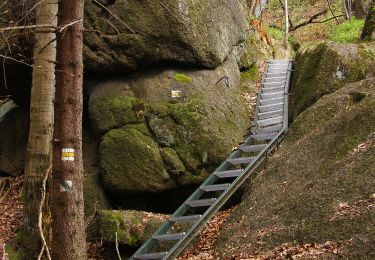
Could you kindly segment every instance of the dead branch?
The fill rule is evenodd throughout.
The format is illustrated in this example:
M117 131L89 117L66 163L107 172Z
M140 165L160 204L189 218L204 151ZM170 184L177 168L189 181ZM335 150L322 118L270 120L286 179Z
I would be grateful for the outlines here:
M57 28L56 27L49 24L41 24L37 25L30 25L16 26L12 26L1 28L0 27L0 32L12 31L17 30L34 29L51 29L52 31Z
M121 260L121 257L118 246L118 236L116 231L115 234L115 242L116 252L119 260Z
M117 33L119 36L120 33L118 29L107 19L99 17L98 18L104 21L110 25Z
M48 260L51 260L51 258L48 246L46 241L45 238L43 230L43 208L45 203L46 191L46 183L49 176L52 171L52 164L50 164L44 174L42 182L41 193L41 200L39 206L38 225L40 235L42 242L42 247L40 251L37 259L40 260L45 250Z
M0 203L6 198L9 193L11 189L11 187L8 187L8 189L6 189L6 185L7 185L5 181L3 179L0 183Z
M339 20L338 19L334 13L331 7L331 5L330 0L326 0L328 5L328 7L332 15L336 21L337 24L339 24Z
M315 14L312 16L307 20L306 21L299 24L295 26L290 28L290 31L294 31L298 29L299 28L312 23L318 23L313 20L317 19L320 16L325 14L329 11L326 9L325 9L321 11L316 14Z

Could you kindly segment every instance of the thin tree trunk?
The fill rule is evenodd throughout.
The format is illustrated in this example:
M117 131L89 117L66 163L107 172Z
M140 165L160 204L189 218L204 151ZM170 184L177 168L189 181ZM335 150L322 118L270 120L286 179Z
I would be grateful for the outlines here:
M24 230L27 237L24 246L28 256L34 256L38 255L41 245L40 233L38 228L39 206L41 202L42 182L44 174L48 169L52 163L52 144L53 132L54 110L53 106L55 90L55 68L56 50L55 33L35 33L36 39L34 50L34 62L32 78L31 100L30 111L30 124L24 180L23 193L24 207L23 211L24 217ZM57 10L58 6L56 0L46 0L37 5L36 12L36 24L49 24L52 26L57 26ZM50 222L50 218L48 205L45 205L44 212L44 228L49 235Z
M86 259L86 248L84 218L83 197L83 175L82 152L82 89L83 73L82 50L83 45L82 40L83 22L83 0L59 1L59 7L58 24L62 27L67 24L73 24L62 31L57 37L57 61L56 84L55 125L55 139L53 165L53 195L52 214L53 218L52 229L53 234L52 247L52 255L54 260L77 259L81 260Z
M373 2L370 8L361 34L361 39L366 40L374 40L375 38L375 0L373 0Z
M360 19L364 19L366 16L366 12L362 2L364 0L354 0L354 11L356 18Z

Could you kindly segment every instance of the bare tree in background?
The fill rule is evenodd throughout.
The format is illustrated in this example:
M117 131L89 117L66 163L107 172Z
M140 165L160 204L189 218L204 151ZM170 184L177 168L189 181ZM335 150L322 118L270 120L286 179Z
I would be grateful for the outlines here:
M82 93L83 71L82 51L83 45L82 33L83 29L83 14L84 0L70 0L68 1L59 1L58 23L60 28L57 38L57 59L56 82L56 91L54 141L53 175L52 232L52 255L54 260L76 259L81 260L86 259L86 248L83 201L83 174L82 151L82 123L83 97Z
M52 159L52 149L54 110L55 70L56 48L55 35L52 31L48 32L41 32L35 31L34 59L32 81L30 113L30 126L27 150L25 170L23 191L24 211L24 228L26 239L23 246L28 256L35 258L39 253L41 245L41 241L44 241L42 247L46 250L48 250L41 223L42 219L42 212L44 212L44 228L47 234L49 233L50 221L50 216L47 202L45 207L40 204L44 202L45 191L44 187L48 176L51 171ZM46 0L36 4L36 25L50 24L52 26L57 26L57 10L58 6L56 0Z

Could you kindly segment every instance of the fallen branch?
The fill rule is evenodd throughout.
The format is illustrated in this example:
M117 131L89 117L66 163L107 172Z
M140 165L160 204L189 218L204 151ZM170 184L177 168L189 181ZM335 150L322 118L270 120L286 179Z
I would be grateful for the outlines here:
M317 23L314 20L318 18L318 17L327 13L328 11L329 10L325 9L319 12L320 13L315 14L312 16L307 20L306 21L299 24L295 26L290 28L290 31L294 31L298 29L299 28L312 23Z
M115 232L115 242L116 252L119 260L121 260L121 257L118 246L118 241L117 232Z
M40 260L44 252L46 252L48 260L51 260L51 258L49 250L43 231L43 208L45 203L46 187L46 183L49 176L52 171L52 165L51 163L45 172L43 178L41 190L41 200L39 206L38 225L40 235L42 242L42 247L37 258L39 260Z
M331 13L336 21L337 26L339 23L339 21L333 11L331 7L331 5L330 0L326 0L328 5L328 7Z

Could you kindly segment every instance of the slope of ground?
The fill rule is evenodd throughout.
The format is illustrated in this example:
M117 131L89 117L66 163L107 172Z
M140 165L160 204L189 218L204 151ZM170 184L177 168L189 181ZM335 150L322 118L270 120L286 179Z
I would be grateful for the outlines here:
M233 257L239 259L276 257L272 253L283 252L284 257L297 257L302 251L308 254L315 251L319 253L314 256L331 258L337 256L348 257L352 259L375 258L375 180L375 97L375 82L373 77L344 87L332 94L327 95L297 117L290 129L287 137L272 157L264 171L247 184L247 189L242 202L222 230L216 245L217 258Z

